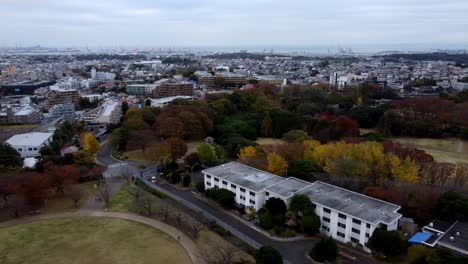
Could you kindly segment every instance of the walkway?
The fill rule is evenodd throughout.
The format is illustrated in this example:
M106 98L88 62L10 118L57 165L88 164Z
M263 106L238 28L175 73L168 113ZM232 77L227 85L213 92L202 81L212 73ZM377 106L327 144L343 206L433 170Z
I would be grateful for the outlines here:
M80 210L75 212L71 212L54 214L48 214L16 219L0 223L0 228L21 224L30 223L35 221L52 219L76 217L101 217L121 219L141 223L152 227L158 229L167 234L177 241L185 249L193 264L201 264L204 262L198 257L199 251L195 243L187 236L182 232L175 228L162 222L152 219L129 213L108 212L89 210Z

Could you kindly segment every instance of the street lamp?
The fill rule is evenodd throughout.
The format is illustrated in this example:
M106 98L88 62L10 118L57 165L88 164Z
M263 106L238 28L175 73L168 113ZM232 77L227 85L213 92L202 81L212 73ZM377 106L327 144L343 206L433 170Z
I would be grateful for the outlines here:
M199 164L197 163L194 164L194 165L190 167L190 172L191 182L193 182L193 168L197 165Z

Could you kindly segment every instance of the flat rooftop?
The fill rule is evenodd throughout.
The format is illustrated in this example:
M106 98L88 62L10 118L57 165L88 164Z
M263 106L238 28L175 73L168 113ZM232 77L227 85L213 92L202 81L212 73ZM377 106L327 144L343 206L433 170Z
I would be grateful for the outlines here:
M296 192L309 186L313 184L312 183L305 181L292 177L290 177L278 183L267 188L266 187L266 191L282 196L286 198L291 196L295 194Z
M463 254L468 254L468 222L456 222L443 237L439 240L438 244L442 246L456 251Z
M275 175L240 163L234 162L230 162L225 164L224 164L204 170L203 171L204 173L223 179L256 192L261 191L266 188L270 186L285 180L286 179Z
M385 224L389 224L400 218L402 215L395 212L400 209L400 206L354 192L332 185L317 181L313 183L308 187L298 192L298 193L307 195L311 200L314 203L339 211L356 218L375 224L381 222Z
M42 144L51 137L54 135L51 133L31 132L32 133L20 134L16 135L7 140L6 142L12 146L39 146Z

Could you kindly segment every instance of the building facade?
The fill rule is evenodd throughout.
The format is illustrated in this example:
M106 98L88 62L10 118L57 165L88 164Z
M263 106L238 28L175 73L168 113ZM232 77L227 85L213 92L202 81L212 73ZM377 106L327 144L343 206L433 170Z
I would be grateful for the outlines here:
M312 183L292 177L286 178L281 177L235 162L231 162L219 166L203 170L205 189L220 188L229 190L235 194L235 202L240 205L258 210L263 207L267 200L273 197L281 199L288 205L295 194L305 194L316 206L315 213L321 218L321 232L345 243L349 242L362 245L366 250L365 245L376 228L383 228L387 230L396 230L398 226L398 221L402 216L398 211L400 206L347 190L342 188L318 181Z
M40 155L39 152L42 147L50 145L53 139L53 133L46 133L32 132L25 134L19 134L12 137L6 141L9 145L16 149L20 154L22 158L31 157L35 157Z

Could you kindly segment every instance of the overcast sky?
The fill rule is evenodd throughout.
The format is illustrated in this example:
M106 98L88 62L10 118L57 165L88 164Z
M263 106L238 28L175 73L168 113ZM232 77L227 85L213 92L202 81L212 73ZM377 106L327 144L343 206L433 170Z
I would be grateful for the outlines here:
M440 44L453 44L464 47L468 47L468 0L256 0L72 0L0 0L0 46L10 45L77 46L142 46L165 47L190 46L263 46L290 45L297 46L320 45L335 45L350 46L359 44L380 45L409 43Z

